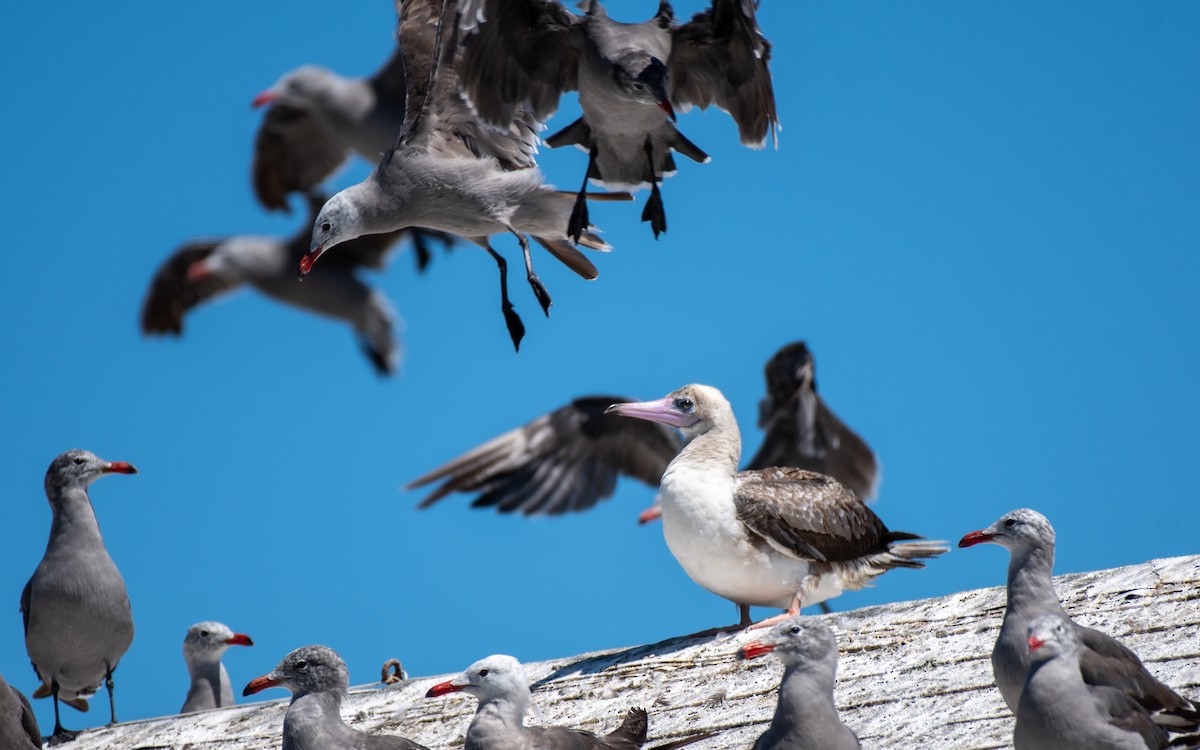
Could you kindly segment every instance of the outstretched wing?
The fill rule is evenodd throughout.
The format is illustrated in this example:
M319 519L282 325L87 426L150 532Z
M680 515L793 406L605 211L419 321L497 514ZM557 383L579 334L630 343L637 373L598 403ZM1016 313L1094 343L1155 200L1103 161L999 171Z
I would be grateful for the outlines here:
M588 509L613 493L618 476L630 476L656 487L667 466L683 445L677 432L664 425L603 414L609 405L630 400L613 396L585 396L489 441L408 484L409 489L439 482L443 483L421 502L422 509L453 492L479 492L472 507L495 507L501 512L519 511L526 515L553 515Z
M286 197L291 193L307 191L322 182L349 158L349 148L332 137L307 109L280 103L270 105L256 134L252 170L253 186L259 201L266 209L290 212Z
M153 278L141 311L141 330L144 335L163 334L182 335L184 316L192 308L212 298L239 286L239 282L213 275L198 279L189 278L188 270L193 264L207 258L222 241L194 241L183 245L164 261Z
M773 142L777 142L778 117L768 64L771 46L757 25L754 0L714 0L709 9L695 15L691 21L674 29L668 81L670 100L682 109L692 105L704 108L713 104L730 113L738 125L742 144L761 149L769 133Z

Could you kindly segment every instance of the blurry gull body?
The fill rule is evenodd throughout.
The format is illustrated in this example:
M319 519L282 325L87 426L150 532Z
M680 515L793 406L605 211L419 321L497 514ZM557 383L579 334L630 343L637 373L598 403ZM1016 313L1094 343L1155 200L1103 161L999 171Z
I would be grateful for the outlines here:
M234 705L233 688L221 658L230 645L253 646L253 641L248 635L233 632L228 626L218 622L206 621L192 625L188 630L183 643L183 652L190 678L190 686L180 713L186 713Z
M397 735L373 735L356 730L347 725L340 715L341 705L348 692L349 678L344 661L331 649L317 644L297 649L288 654L272 671L249 682L243 690L243 695L247 696L272 687L284 687L292 693L292 698L284 717L282 733L282 750L428 750L420 744Z
M710 8L683 25L676 25L671 4L661 1L654 17L638 24L613 21L598 0L584 0L582 16L569 12L556 0L463 0L466 55L461 76L469 99L484 120L498 125L508 122L517 106L532 106L535 115L544 120L556 110L560 94L577 88L583 116L546 140L549 146L577 145L590 154L585 179L613 189L652 189L641 219L650 223L655 236L666 230L666 215L657 183L676 171L673 150L703 164L709 157L676 129L674 108L717 106L734 116L743 143L759 149L777 129L776 109L768 64L771 46L759 30L752 0L714 0ZM588 224L584 188L580 190L567 233L576 238Z
M960 540L959 547L967 547L982 543L993 543L1008 549L1011 555L1008 571L1006 608L1001 628L992 655L992 663L996 684L1010 710L1016 713L1032 656L1028 647L1028 628L1038 616L1055 615L1069 623L1080 643L1079 661L1083 680L1091 685L1113 687L1125 692L1154 716L1155 720L1172 730L1196 731L1200 717L1193 703L1153 677L1134 653L1107 634L1074 623L1060 603L1052 581L1055 544L1055 532L1049 521L1034 509L1022 508L1007 513L987 528L969 533Z
M572 199L546 186L533 158L541 123L523 109L499 129L479 122L461 96L454 62L458 51L454 0L406 0L401 7L400 39L408 83L406 124L398 140L367 179L332 196L315 220L309 253L298 264L302 278L322 255L346 241L360 236L419 226L458 234L490 252L500 270L501 308L513 346L518 348L525 329L507 296L506 262L489 244L490 235L507 232L517 238L523 250L527 277L544 312L549 313L551 297L533 270L527 233L579 275L589 280L597 277L596 267L566 238L565 227ZM578 243L598 251L611 249L598 235L585 230Z
M798 616L776 624L761 639L744 644L737 652L741 659L749 659L775 652L785 665L776 710L769 727L756 741L753 750L857 750L861 747L855 733L842 723L837 713L833 697L838 654L836 638L828 626L818 620Z
M0 675L0 748L7 750L41 750L42 740L39 727L31 705L23 693L10 685Z
M107 462L86 450L70 450L59 455L47 469L44 485L53 516L46 552L21 594L27 653L42 683L34 693L33 698L53 697L55 723L54 738L73 736L60 725L59 701L85 712L88 708L87 699L96 693L103 681L109 694L111 724L116 724L112 673L133 640L134 628L129 599L123 578L107 552L88 493L88 486L96 479L110 473L137 474L136 468L127 462Z
M764 627L798 613L801 608L865 586L890 568L922 568L925 559L948 551L943 543L923 540L915 534L891 531L851 490L830 477L805 470L778 467L739 472L740 437L732 409L718 389L704 385L688 385L652 402L613 404L609 412L679 427L686 443L668 466L659 485L664 537L672 553L695 583L738 604L742 626L750 625L749 606L785 608L785 614L762 621L755 627Z

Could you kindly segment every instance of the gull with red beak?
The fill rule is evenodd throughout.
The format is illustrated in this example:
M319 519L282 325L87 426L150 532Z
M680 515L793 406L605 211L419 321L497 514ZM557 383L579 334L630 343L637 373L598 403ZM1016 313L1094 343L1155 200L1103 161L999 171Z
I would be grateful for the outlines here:
M757 624L761 628L797 614L802 605L811 605L865 586L890 568L924 568L925 559L947 552L944 542L926 541L911 533L891 531L853 492L831 477L806 470L777 467L738 472L741 449L740 435L731 406L718 389L704 385L688 385L657 401L612 405L608 412L669 425L682 431L684 446L663 472L658 498L662 506L663 531L668 547L687 573L699 585L738 604L742 628L751 624L749 606L780 607L787 612Z
M803 617L794 617L774 625L761 639L746 643L737 651L740 659L752 659L770 653L777 653L785 667L780 687L777 707L769 727L755 743L754 750L858 750L860 745L856 734L842 723L837 713L833 697L838 654L836 639L831 629L820 620Z
M648 721L646 710L638 708L630 709L619 727L603 737L581 730L558 727L532 727L524 725L524 716L531 700L529 683L522 666L513 656L492 655L474 663L464 672L451 680L436 684L428 690L425 697L436 697L455 692L465 692L477 698L480 703L466 735L465 750L493 750L498 747L526 750L638 750L647 738Z
M1055 614L1045 614L1034 618L1027 629L1026 648L1030 655L1030 665L1016 712L1014 744L1016 750L1161 750L1168 747L1195 748L1200 742L1200 737L1181 738L1173 743L1163 727L1154 722L1145 708L1123 691L1106 685L1090 684L1083 678L1081 660L1086 650L1079 628L1068 619Z
M1105 633L1076 624L1059 602L1052 579L1056 534L1050 522L1039 512L1024 507L1007 513L987 528L965 534L958 547L968 547L983 543L997 544L1010 551L1007 584L1007 602L1001 628L991 657L996 684L1010 710L1016 714L1030 668L1031 654L1028 644L1028 630L1034 619L1051 614L1068 622L1080 644L1079 663L1083 680L1090 685L1109 686L1122 690L1153 715L1155 721L1173 731L1196 731L1200 726L1200 715L1195 704L1152 676L1135 653Z
M340 711L341 705L348 692L349 678L345 663L335 651L322 645L310 645L292 651L269 673L250 681L243 690L244 697L272 687L283 687L291 692L292 698L284 717L282 733L282 750L428 750L421 745L406 738L394 735L373 735L353 729L343 721Z
M186 713L234 705L233 689L227 671L221 660L224 653L231 645L252 646L254 641L247 635L233 632L229 627L219 622L207 621L193 624L188 630L183 643L183 653L190 677L190 687L180 713Z
M88 700L104 682L110 701L111 724L116 724L112 674L133 640L134 628L129 599L123 578L106 549L87 490L93 481L111 473L136 474L138 469L125 461L109 462L86 450L70 450L59 455L46 471L44 486L53 516L45 554L22 592L20 609L23 617L27 652L41 682L33 698L53 697L55 718L54 738L63 739L75 736L62 727L59 714L60 701L82 711L88 711Z

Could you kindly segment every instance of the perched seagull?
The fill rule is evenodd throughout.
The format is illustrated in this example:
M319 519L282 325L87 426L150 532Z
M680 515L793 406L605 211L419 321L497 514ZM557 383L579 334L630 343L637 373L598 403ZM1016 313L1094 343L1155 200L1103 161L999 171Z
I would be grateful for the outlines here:
M654 17L642 23L622 23L610 19L598 0L583 1L584 16L570 13L557 0L463 0L464 55L462 81L473 106L488 123L507 124L517 107L529 103L540 120L555 112L561 92L578 89L582 117L545 141L552 147L575 144L589 153L587 171L571 217L568 234L577 239L589 221L584 192L588 179L607 188L636 190L649 186L652 192L642 214L656 237L668 227L658 184L676 171L672 150L703 164L710 157L675 128L675 108L716 106L730 113L738 124L742 144L761 149L769 135L776 138L778 119L769 69L770 45L759 29L752 0L713 0L711 7L683 25L676 25L671 4L662 0Z
M152 281L142 308L141 327L144 334L182 335L184 316L194 306L246 284L277 301L349 324L354 329L371 364L380 376L394 373L400 351L393 336L396 313L383 293L367 285L357 273L362 269L381 269L386 265L392 249L404 231L366 236L350 241L318 277L305 284L297 283L293 269L309 248L310 226L307 222L291 239L240 235L218 240L193 241L182 246L163 263ZM448 245L449 236L412 229L414 244L422 245L427 237L438 237ZM324 197L309 195L312 219L324 203Z
M190 677L190 686L180 714L234 705L233 689L227 672L221 661L223 655L230 645L254 646L252 639L247 635L233 632L229 627L219 622L207 621L192 625L188 630L183 643L183 653Z
M271 687L284 687L292 693L292 698L284 717L282 733L282 750L428 750L423 746L404 737L393 735L372 735L350 728L341 717L340 707L348 692L349 679L346 665L337 653L325 646L311 645L291 651L272 671L249 682L242 691L245 697Z
M489 237L500 232L515 235L523 249L527 278L544 312L548 315L552 299L533 269L527 233L579 275L589 280L598 276L595 266L568 241L565 229L572 198L544 185L533 156L541 123L524 109L498 128L479 123L459 91L454 62L459 49L454 0L405 0L401 6L400 41L408 83L406 124L398 140L367 179L336 194L325 204L315 221L309 252L298 263L301 278L309 273L317 259L336 246L362 235L383 233L414 226L427 227L460 235L490 252L500 270L502 312L515 348L524 334L524 326L508 298L505 260L490 246ZM596 233L584 230L578 243L598 251L611 249ZM627 199L631 196L613 194L609 199Z
M1054 614L1043 614L1034 618L1027 629L1027 648L1031 662L1016 712L1014 744L1016 750L1161 750L1168 747L1197 747L1190 742L1172 743L1167 732L1153 720L1146 710L1123 691L1106 685L1096 685L1085 682L1081 672L1081 660L1088 649L1082 641L1080 629L1068 619Z
M687 385L654 402L613 404L608 412L680 428L686 443L662 476L658 497L663 509L663 531L668 547L687 573L697 584L739 605L742 627L750 625L750 605L785 608L786 614L766 619L754 627L765 627L797 614L802 605L818 604L847 590L860 589L891 568L924 568L924 560L948 551L943 542L926 541L911 533L891 531L850 489L828 476L800 469L777 467L739 472L740 436L731 406L718 389L704 385Z
M456 678L435 685L428 690L425 697L435 697L461 691L477 697L479 705L466 735L465 750L494 750L499 748L529 750L638 750L647 739L648 722L646 710L638 708L630 709L619 727L602 738L582 730L557 727L532 727L524 725L524 716L531 698L529 683L521 664L513 657L505 655L492 655L473 664Z
M618 477L625 474L654 487L684 443L675 429L664 425L626 419L604 412L610 404L631 400L613 396L585 396L477 447L411 482L408 489L441 482L420 504L421 509L454 492L479 492L472 507L494 507L501 512L520 512L526 515L554 515L587 509L613 494ZM767 394L760 404L759 426L766 431L762 445L744 469L751 470L782 466L801 468L832 476L867 501L874 496L878 480L878 461L867 443L837 417L817 393L813 355L802 340L782 347L765 365ZM642 522L656 519L662 514L657 505L641 513Z
M49 466L44 483L53 516L47 548L42 559L20 596L27 652L42 683L33 694L33 698L53 697L55 718L54 738L66 739L75 736L60 725L59 701L86 712L89 699L104 682L110 699L111 724L116 724L112 674L133 640L134 628L129 599L123 579L105 547L87 490L95 479L110 473L137 474L136 467L126 462L108 462L85 450L70 450L59 455Z
M271 87L254 97L252 107L266 107L262 123L256 133L252 174L254 189L261 204L269 210L290 211L286 197L293 192L308 192L328 177L355 152L372 164L377 163L381 154L391 148L404 123L405 103L405 81L403 61L398 47L379 71L369 78L346 78L323 67L308 65L290 71Z
M1105 633L1073 623L1060 603L1052 582L1055 542L1055 532L1048 520L1035 510L1024 508L1007 513L987 528L969 533L960 540L958 547L968 547L982 543L998 544L1009 550L1011 556L1008 570L1007 603L1001 628L992 655L992 665L997 686L1010 710L1017 712L1031 661L1027 629L1041 615L1053 615L1071 623L1081 644L1079 659L1083 680L1090 685L1114 687L1126 693L1154 716L1155 721L1174 731L1195 731L1200 723L1196 705L1153 677L1133 652Z
M0 748L7 750L40 750L42 746L42 738L37 721L29 701L22 692L11 686L0 675Z
M833 699L834 687L838 656L836 639L829 627L820 621L798 616L776 624L762 639L744 644L738 651L739 658L748 660L775 651L785 666L776 711L769 727L755 743L753 750L858 750L860 745L856 734L840 721Z

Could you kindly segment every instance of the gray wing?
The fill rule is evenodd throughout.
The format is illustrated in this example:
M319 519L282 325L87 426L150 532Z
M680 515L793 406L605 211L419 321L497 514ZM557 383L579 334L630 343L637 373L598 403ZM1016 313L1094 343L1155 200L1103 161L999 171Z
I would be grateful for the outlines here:
M739 519L753 532L780 552L799 558L823 561L844 561L885 550L890 541L914 536L889 531L882 522L854 493L831 477L807 470L775 467L761 470L738 472L734 499Z
M1154 723L1149 713L1130 697L1118 689L1107 687L1088 686L1089 692L1099 700L1107 722L1120 729L1140 735L1149 750L1161 750L1168 747L1170 740L1166 730Z
M359 736L360 742L356 743L354 750L429 750L426 747L412 740L398 735L368 734L363 733Z
M23 693L10 685L0 675L0 744L7 750L36 750L42 747L42 737L31 704Z
M199 280L188 279L188 270L191 265L207 257L223 241L195 241L184 244L163 262L153 277L141 310L141 330L144 335L163 334L182 335L184 316L192 308L212 298L240 286L239 282L218 278L215 274Z
M768 134L777 142L778 117L768 64L771 46L756 24L754 0L714 0L709 9L695 15L691 21L675 29L668 67L669 94L672 102L685 109L689 104L705 108L712 103L730 113L738 125L742 143L757 148L764 146Z
M1194 704L1152 676L1135 653L1109 635L1091 628L1076 626L1084 647L1080 655L1080 668L1084 681L1090 685L1111 687L1121 691L1149 712L1164 712L1174 717L1177 722L1164 721L1160 723L1174 723L1194 730L1200 721L1200 716Z
M471 507L495 507L501 512L519 511L526 515L555 514L584 510L613 494L618 476L629 476L656 487L664 470L683 445L678 433L664 425L603 414L609 405L630 399L606 396L584 397L487 442L408 484L408 489L442 482L418 507L426 507L453 492L479 492Z
M323 181L350 157L350 148L334 138L306 109L284 104L273 104L268 107L255 137L252 178L255 194L262 205L269 210L281 210L291 213L286 198L290 193L308 191Z
M545 120L556 111L561 92L577 89L577 65L585 43L583 17L573 14L553 0L465 0L461 3L464 52L459 63L459 74L468 99L483 120L494 125L505 125L513 120L520 105L525 101L538 120Z

